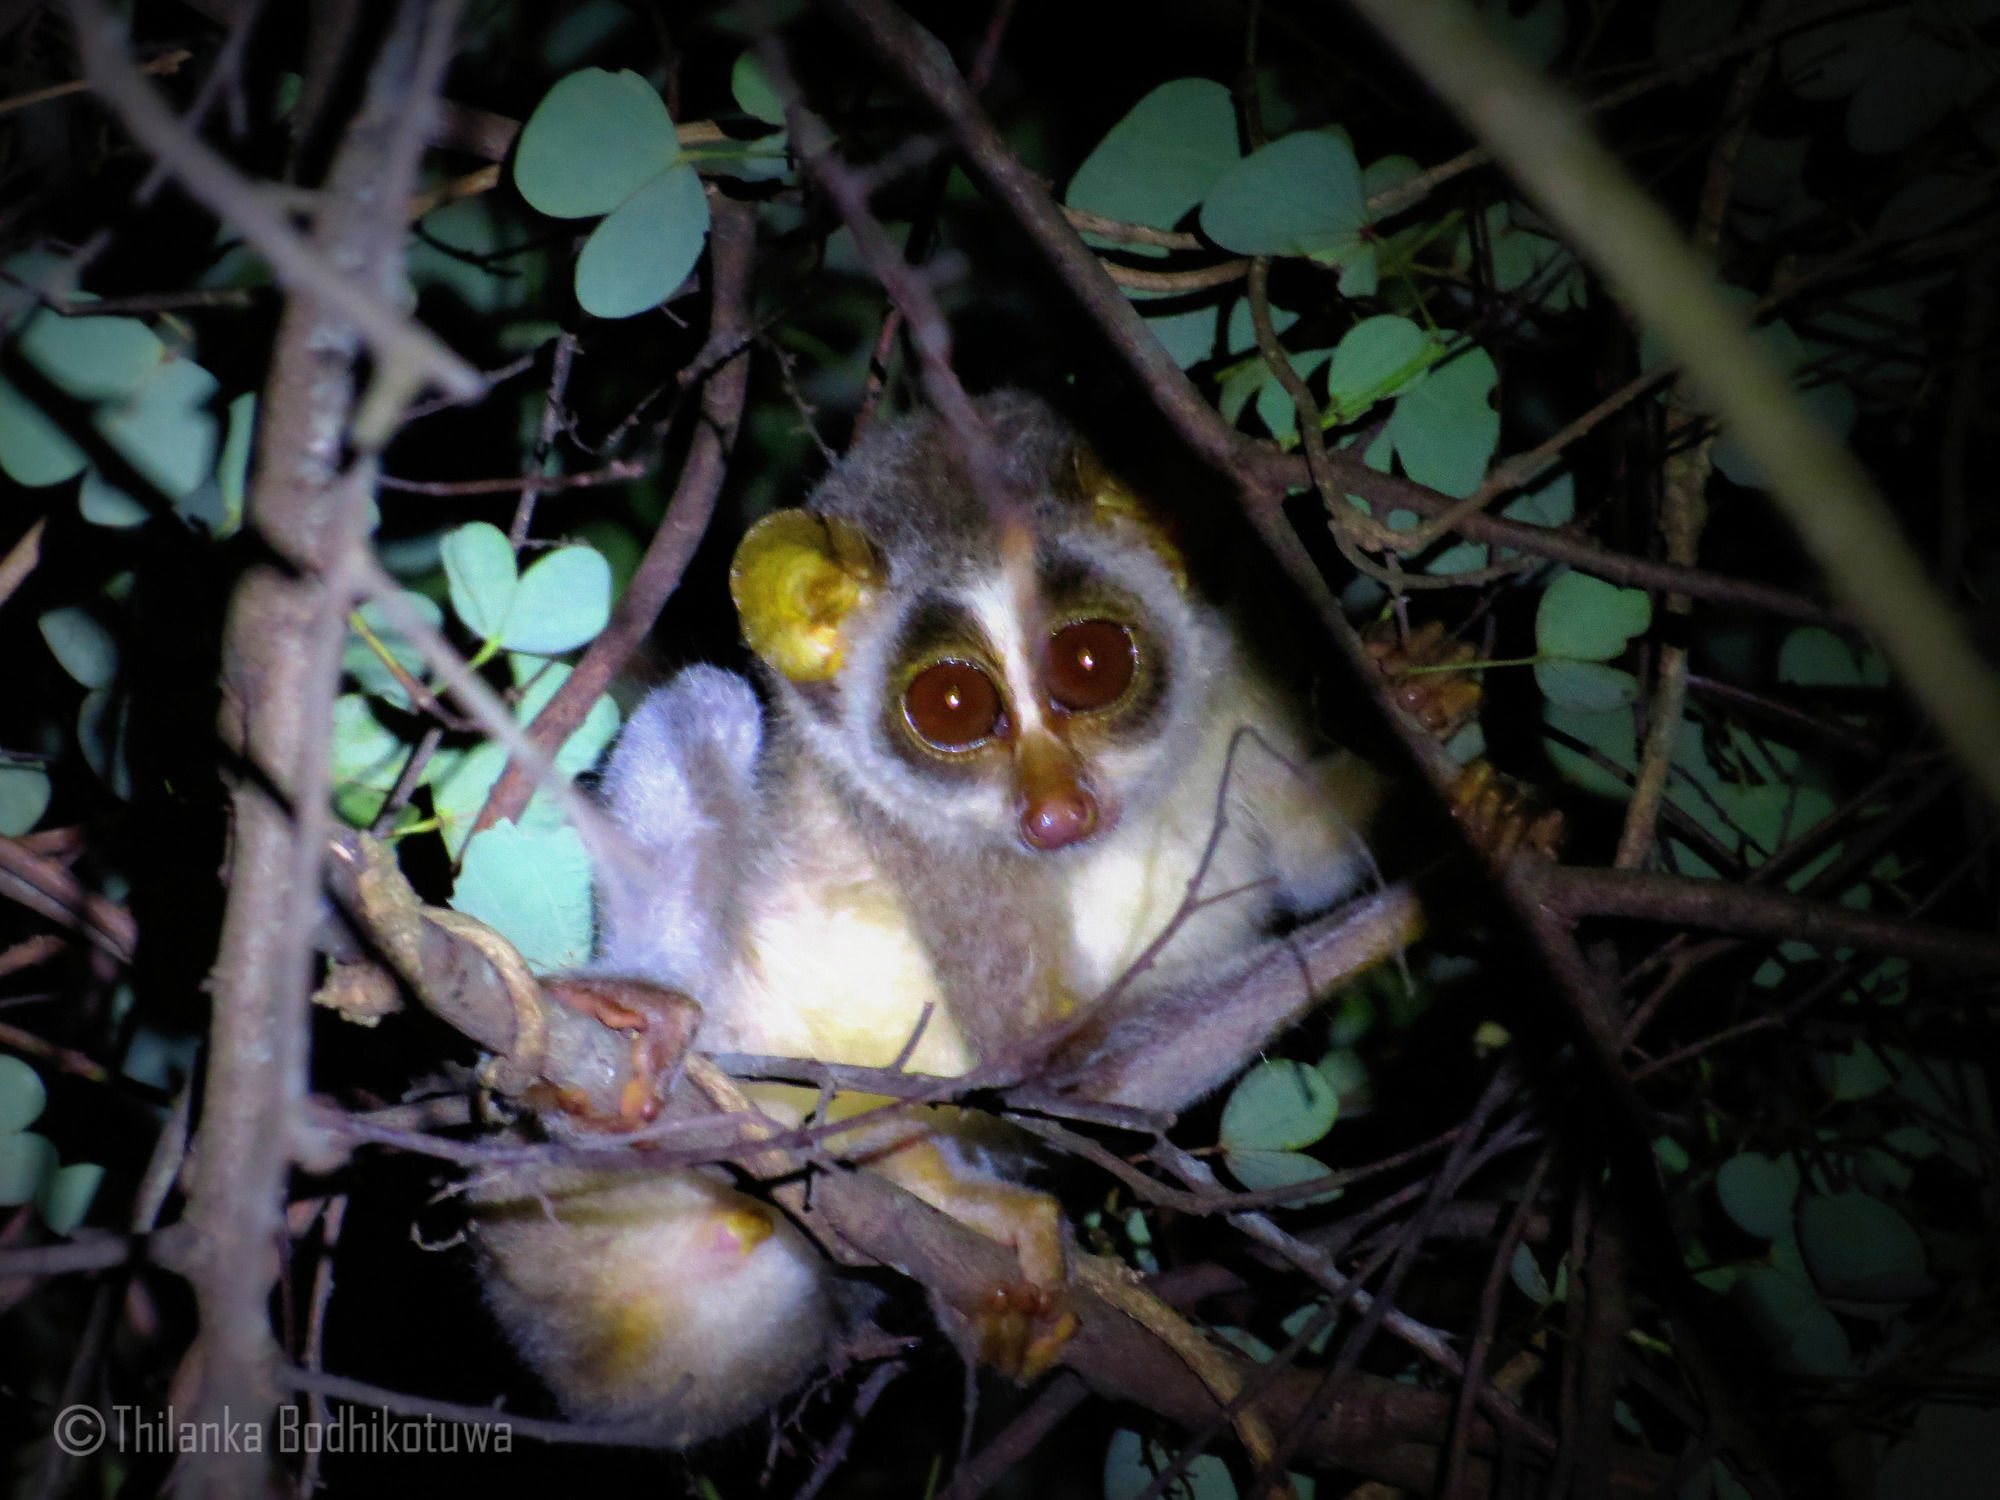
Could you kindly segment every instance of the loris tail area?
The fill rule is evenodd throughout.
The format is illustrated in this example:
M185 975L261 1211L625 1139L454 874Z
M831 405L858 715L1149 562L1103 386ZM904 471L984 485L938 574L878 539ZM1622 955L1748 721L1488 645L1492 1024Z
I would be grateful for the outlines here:
M1023 1053L1051 1029L1075 1025L1115 986L1130 1058L1103 1097L1173 1110L1221 1084L1286 1016L1246 1029L1204 1009L1204 998L1270 951L1274 931L1351 893L1368 869L1361 835L1380 797L1377 777L1349 755L1319 753L1297 700L1260 661L1232 616L1204 594L1167 514L1111 473L1050 406L1006 391L977 401L998 471L974 477L941 420L925 415L869 431L800 508L768 515L741 542L730 577L745 640L760 661L764 698L742 676L690 667L637 709L603 773L602 798L646 859L642 882L600 872L600 951L591 972L653 982L698 1000L700 1050L787 1056L948 1076ZM821 1363L842 1325L836 1275L817 1247L774 1206L697 1172L512 1174L473 1191L487 1299L515 1346L575 1418L647 1425L676 1445L739 1426L772 1405ZM1065 1230L1052 1199L1017 1184L969 1116L943 1110L837 1144L939 1209L1018 1251L1021 1285L997 1289L994 1306L1021 1326L983 1342L1024 1378L1053 1362L1074 1325L1063 1305ZM811 1090L760 1084L747 1092L777 1122L798 1123L815 1103Z

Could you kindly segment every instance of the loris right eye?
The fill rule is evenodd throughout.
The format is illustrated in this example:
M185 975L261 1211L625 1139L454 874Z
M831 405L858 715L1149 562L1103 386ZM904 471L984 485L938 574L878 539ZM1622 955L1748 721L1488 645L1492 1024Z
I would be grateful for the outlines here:
M993 681L982 669L965 661L945 660L924 669L911 680L903 695L903 711L910 729L926 744L940 751L961 751L973 748L993 736L1000 729L1001 699Z
M1135 674L1137 651L1130 631L1111 620L1091 619L1070 624L1055 632L1049 643L1046 666L1049 690L1056 705L1073 712L1089 712L1109 707L1128 690Z

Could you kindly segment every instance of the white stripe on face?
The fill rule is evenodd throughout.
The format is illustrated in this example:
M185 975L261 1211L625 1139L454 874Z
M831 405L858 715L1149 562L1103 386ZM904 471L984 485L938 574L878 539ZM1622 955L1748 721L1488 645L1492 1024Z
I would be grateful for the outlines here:
M1045 731L1046 721L1039 680L1042 654L1041 621L1023 618L1024 606L1034 603L1032 593L1016 586L1014 579L997 573L967 586L960 597L972 614L994 656L1017 735Z

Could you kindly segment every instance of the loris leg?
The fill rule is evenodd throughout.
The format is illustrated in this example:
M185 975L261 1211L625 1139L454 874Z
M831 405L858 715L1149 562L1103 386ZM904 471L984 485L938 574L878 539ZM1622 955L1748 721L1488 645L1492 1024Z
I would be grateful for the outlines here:
M871 1167L938 1210L1017 1252L1023 1280L992 1288L977 1307L959 1310L970 1320L974 1357L1016 1380L1029 1382L1053 1366L1079 1324L1068 1306L1064 1226L1059 1206L1051 1196L958 1165L936 1140L923 1140L903 1147L869 1163Z
M765 1410L801 1382L822 1359L837 1322L824 1262L804 1236L771 1207L689 1172L608 1174L551 1170L509 1173L473 1188L474 1224L487 1300L512 1343L573 1418L645 1428L679 1447L727 1431Z

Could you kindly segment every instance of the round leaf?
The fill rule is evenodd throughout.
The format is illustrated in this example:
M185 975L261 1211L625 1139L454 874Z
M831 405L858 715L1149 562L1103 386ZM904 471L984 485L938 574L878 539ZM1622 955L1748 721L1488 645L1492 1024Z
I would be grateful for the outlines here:
M32 1132L0 1134L0 1206L10 1207L33 1202L47 1178L55 1171L58 1158L54 1145L45 1138Z
M1339 1100L1333 1085L1317 1070L1297 1061L1274 1059L1258 1064L1239 1081L1223 1109L1219 1141L1230 1151L1290 1151L1312 1144L1325 1135L1338 1116Z
M1878 1053L1864 1042L1857 1042L1842 1051L1824 1050L1815 1055L1815 1069L1822 1083L1836 1101L1848 1102L1867 1098L1891 1086L1894 1080Z
M514 180L524 199L538 211L560 219L608 214L675 163L680 152L672 121L657 91L635 72L586 68L563 77L544 97L523 128L515 154Z
M1797 1373L1833 1376L1852 1373L1852 1355L1843 1329L1804 1276L1770 1267L1754 1267L1746 1269L1736 1282L1730 1295L1772 1354L1775 1365Z
M46 1102L45 1086L36 1070L22 1059L0 1053L0 1137L21 1132L40 1117Z
M134 394L166 356L166 348L145 323L128 317L64 317L45 307L28 322L17 347L24 358L61 390L83 401L125 400Z
M1295 1151L1253 1149L1226 1152L1225 1159L1231 1173L1246 1190L1257 1191L1288 1188L1329 1176L1329 1167L1312 1157ZM1342 1189L1336 1187L1314 1195L1291 1200L1290 1206L1306 1206L1331 1202L1341 1196Z
M1347 330L1334 349L1328 371L1329 395L1344 420L1352 420L1376 400L1388 395L1424 371L1434 348L1432 339L1410 319L1391 315L1368 317Z
M508 649L545 657L581 646L603 629L608 620L611 598L611 574L605 559L591 547L579 545L553 551L534 562L520 578L506 626L504 644Z
M1828 1295L1872 1299L1907 1298L1929 1290L1924 1247L1913 1226L1890 1205L1864 1192L1846 1191L1835 1195L1809 1195L1800 1207L1798 1230L1800 1249L1816 1281Z
M488 522L472 522L451 531L439 546L454 612L469 631L482 641L498 638L506 627L518 585L514 555L504 533Z
M1879 653L1869 647L1858 653L1833 631L1817 626L1804 626L1790 632L1781 645L1778 662L1779 680L1804 686L1852 687L1887 685L1887 668Z
M731 94L739 108L754 118L773 125L784 125L786 118L783 101L777 95L754 52L746 50L737 57L731 72Z
M1234 108L1227 88L1207 78L1183 78L1164 83L1148 94L1108 132L1072 177L1066 197L1067 205L1109 218L1166 229L1175 226L1239 159Z
M580 253L575 272L575 292L584 312L607 319L631 317L659 305L687 278L699 258L709 225L709 209L700 180L693 167L683 162L644 185L596 227Z
M1408 475L1419 482L1459 499L1475 491L1497 446L1501 418L1490 399L1497 382L1497 371L1487 351L1473 346L1432 371L1419 385L1399 396L1386 430Z
M130 466L171 499L184 498L212 474L220 436L220 423L204 406L218 388L214 376L192 360L180 359L163 362L130 399L121 405L100 407L91 423Z
M1550 702L1589 715L1607 715L1637 700L1638 683L1631 673L1595 662L1559 658L1536 663L1534 669L1538 688ZM1629 789L1622 789L1617 795L1625 795Z
M110 631L82 606L68 606L44 613L38 621L41 633L58 662L73 679L86 688L95 689L108 686L116 676L119 656L117 644Z
M1353 240L1367 221L1360 169L1350 144L1328 133L1313 131L1293 134L1274 141L1234 166L1210 189L1201 211L1201 228L1218 244L1244 255L1310 255L1335 249Z
M49 778L40 767L0 763L0 836L17 837L32 830L47 809L51 793Z
M1758 1153L1741 1153L1723 1164L1716 1177L1716 1193L1726 1213L1745 1232L1762 1239L1778 1239L1791 1225L1792 1206L1799 1190L1800 1176L1796 1161L1789 1154L1775 1161Z
M1136 1500L1148 1491L1158 1473L1168 1465L1170 1455L1158 1442L1143 1438L1136 1432L1120 1429L1113 1433L1106 1457L1102 1484L1104 1500ZM1225 1462L1213 1453L1201 1453L1187 1466L1184 1479L1168 1493L1192 1500L1236 1500L1237 1492Z
M1558 577L1545 591L1536 613L1536 647L1542 655L1584 661L1605 661L1622 653L1629 639L1645 631L1651 620L1651 603L1644 591L1622 588L1586 574L1571 571Z
M490 925L509 939L533 968L543 972L576 965L589 957L592 935L592 891L589 861L580 837L570 828L528 829L516 824L498 824L471 838L451 901L453 907Z
M47 1227L60 1237L70 1235L80 1226L87 1214L105 1174L105 1167L94 1163L75 1163L48 1174L44 1179L36 1199L38 1209Z
M84 520L94 525L122 529L138 526L150 518L151 513L147 506L127 492L106 480L94 465L86 470L78 494L79 511Z
M87 456L57 423L7 381L0 379L0 471L25 488L43 487L68 480L87 467Z

